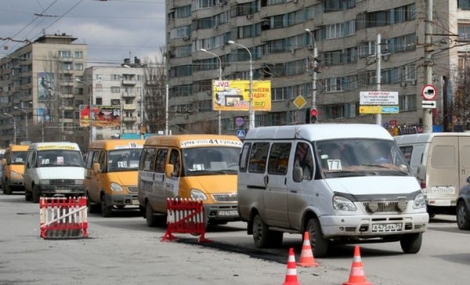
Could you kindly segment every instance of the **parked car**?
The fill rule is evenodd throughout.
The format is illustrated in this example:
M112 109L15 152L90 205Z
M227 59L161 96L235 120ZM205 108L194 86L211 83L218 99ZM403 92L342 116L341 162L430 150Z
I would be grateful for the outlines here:
M460 189L459 195L457 199L456 218L457 224L459 229L464 230L470 230L470 214L469 210L470 206L470 175L467 179L467 184Z

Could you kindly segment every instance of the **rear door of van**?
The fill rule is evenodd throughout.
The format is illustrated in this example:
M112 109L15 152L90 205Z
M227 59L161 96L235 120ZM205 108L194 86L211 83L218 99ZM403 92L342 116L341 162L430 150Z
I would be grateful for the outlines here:
M459 169L459 149L458 138L455 136L435 136L432 140L427 153L426 173L427 175L427 197L431 206L451 206L452 202L455 202L459 189L460 172Z

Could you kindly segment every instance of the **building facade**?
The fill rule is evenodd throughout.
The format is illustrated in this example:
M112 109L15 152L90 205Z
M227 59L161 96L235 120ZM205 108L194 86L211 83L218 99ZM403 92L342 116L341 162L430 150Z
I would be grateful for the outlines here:
M220 59L223 80L248 80L251 72L254 80L271 80L272 112L256 112L255 117L255 126L297 124L309 122L309 109L313 104L318 110L318 122L377 123L377 117L386 126L392 124L402 126L422 126L425 114L432 116L432 124L449 128L455 123L451 110L453 92L466 54L466 42L470 34L470 14L468 1L456 0L434 0L432 7L427 8L425 0L382 1L378 0L180 0L166 2L167 24L167 70L169 89L171 125L177 125L173 132L198 130L209 122L217 125L216 112L212 110L211 81L217 79ZM361 112L360 91L377 91L399 92L396 107L380 115ZM233 133L238 127L235 118L242 117L247 122L249 113L222 112L222 129L224 133ZM422 88L430 83L437 89L436 109L422 109ZM308 103L299 109L293 102L300 94ZM424 75L431 71L431 76Z
M89 128L89 123L81 124L81 127L84 127L90 131L90 140L110 139L124 137L128 134L139 134L143 125L144 111L143 97L145 80L144 71L145 66L140 65L140 59L136 58L132 64L129 59L125 59L124 63L117 67L99 66L90 67L85 70L83 83L87 86L85 93L88 100L81 108L82 110L89 105L95 110L95 114L91 120L92 128Z
M12 143L19 143L23 141L39 142L37 141L68 140L73 136L77 137L74 133L79 117L79 110L78 106L84 103L83 88L75 81L81 78L87 65L87 45L73 43L77 39L67 34L45 34L32 42L27 43L0 60L0 146L5 147Z

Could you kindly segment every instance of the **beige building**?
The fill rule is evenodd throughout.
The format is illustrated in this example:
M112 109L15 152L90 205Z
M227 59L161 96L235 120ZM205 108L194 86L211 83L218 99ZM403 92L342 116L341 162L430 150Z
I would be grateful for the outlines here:
M134 57L134 63L130 63L130 59L125 59L124 63L119 67L97 66L87 68L84 73L84 82L88 87L85 92L88 99L86 105L91 104L92 108L97 110L96 117L92 117L92 127L90 130L91 140L107 139L118 138L127 134L139 134L143 119L144 107L141 103L144 90L144 67L140 63L140 59ZM113 121L118 123L113 125ZM105 117L98 117L101 115Z
M318 111L318 122L348 122L395 124L402 126L422 126L424 116L432 116L432 124L443 126L445 130L454 123L451 111L452 98L458 78L458 71L464 61L467 48L466 42L470 34L470 9L468 1L452 0L433 0L434 6L427 10L424 0L385 1L381 0L264 0L258 1L242 0L180 0L166 1L168 77L170 105L170 126L173 132L190 131L206 131L215 132L217 123L217 112L212 110L211 82L218 77L218 71L221 66L223 80L248 80L250 76L250 59L253 64L251 69L254 80L271 80L272 112L255 112L255 126L296 124L305 123L309 116L308 109L314 104ZM360 92L376 91L390 92L391 100L383 102L394 106L380 106L381 115L361 113L371 111L360 99ZM243 117L246 123L249 118L248 113L222 112L222 133L234 133L238 127L235 123L235 117ZM426 84L432 84L436 89L438 96L434 99L437 109L422 109L422 90ZM300 95L308 102L299 109L293 102ZM319 55L314 57L315 49Z
M83 72L87 66L87 45L73 43L77 39L67 34L45 34L32 42L27 43L0 60L0 146L5 147L12 143L18 143L29 140L33 142L44 141L79 139L79 134L75 129L79 120L79 110L78 106L84 103L83 87L76 81L81 79Z

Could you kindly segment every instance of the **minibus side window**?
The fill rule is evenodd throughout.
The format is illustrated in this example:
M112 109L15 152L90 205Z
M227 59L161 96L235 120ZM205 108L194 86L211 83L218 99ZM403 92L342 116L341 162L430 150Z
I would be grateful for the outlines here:
M268 143L254 143L250 153L249 162L249 172L252 173L264 173L266 168L266 161L268 154L270 144Z
M165 169L166 160L168 152L168 149L159 149L157 152L155 163L155 167L154 168L156 173L164 173Z
M273 143L270 153L269 158L268 170L268 174L285 175L287 172L289 157L291 149L291 143Z
M404 146L400 147L401 152L402 152L404 157L408 164L411 164L411 159L413 148L413 146Z
M100 169L101 171L105 171L106 167L106 153L104 151L100 151L99 159Z
M313 176L313 160L312 153L310 149L310 145L306 143L300 142L297 145L295 153L295 158L294 167L301 167L303 171L303 179L306 180L311 180Z
M179 151L175 149L172 149L171 152L170 157L169 164L172 164L174 166L174 170L172 174L172 176L178 176L180 175L181 161L179 153Z
M242 172L246 172L247 168L248 153L249 153L251 145L251 143L247 143L245 144L244 145L242 151L240 154L239 167L239 171Z
M93 157L96 152L97 151L89 151L87 155L86 162L86 168L88 169L92 169L92 165Z
M141 163L140 170L147 171L151 171L154 169L152 169L155 156L155 149L151 148L145 148L142 153L142 161Z

